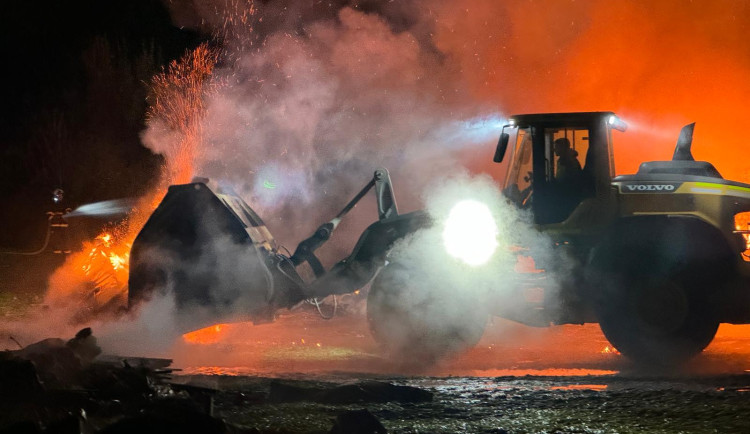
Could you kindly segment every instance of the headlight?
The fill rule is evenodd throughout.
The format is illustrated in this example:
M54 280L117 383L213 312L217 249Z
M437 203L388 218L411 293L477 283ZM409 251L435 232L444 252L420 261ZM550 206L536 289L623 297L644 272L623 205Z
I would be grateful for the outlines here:
M452 208L446 221L443 233L443 240L447 253L454 257L462 260L468 264L474 266L482 265L488 261L495 251L498 245L497 239L498 229L490 209L483 203L472 200L465 200L458 203Z
M610 127L622 132L625 132L627 129L627 124L616 116L611 114L607 120L607 122Z

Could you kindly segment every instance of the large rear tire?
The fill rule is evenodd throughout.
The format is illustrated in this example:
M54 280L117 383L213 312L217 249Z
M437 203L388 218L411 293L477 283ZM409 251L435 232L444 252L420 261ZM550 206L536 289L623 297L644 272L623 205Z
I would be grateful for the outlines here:
M718 244L716 240L708 237L706 232L689 225L680 226L680 222L670 222L669 225L635 225L623 227L619 233L598 249L591 265L597 274L595 306L602 331L609 341L624 355L637 363L652 366L673 366L684 362L701 352L711 342L717 331L719 322L715 307L723 280L728 273L727 260L719 251L708 252L709 246Z
M704 299L696 290L673 278L651 283L629 279L624 273L615 296L598 309L600 328L609 341L624 355L637 363L652 365L677 365L700 353L713 339L720 323L712 317Z
M457 293L451 288L441 288L425 276L422 271L409 269L398 264L391 264L380 272L373 282L369 291L367 302L367 318L372 335L388 354L398 359L418 364L432 363L442 358L456 354L474 346L481 338L487 322L488 316L479 299L474 295Z

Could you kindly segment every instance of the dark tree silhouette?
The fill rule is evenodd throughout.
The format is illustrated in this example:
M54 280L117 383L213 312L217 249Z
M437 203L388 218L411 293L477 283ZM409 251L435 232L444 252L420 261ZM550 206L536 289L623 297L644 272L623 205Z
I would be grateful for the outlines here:
M148 86L152 78L165 65L205 39L195 32L179 29L172 24L168 11L160 0L73 0L61 2L56 0L19 0L4 3L0 21L0 56L4 65L0 82L0 199L0 224L8 230L0 231L0 247L23 248L35 245L44 234L45 211L52 207L51 192L59 187L66 191L64 206L73 207L87 202L138 195L156 178L161 159L140 144L139 133L145 128Z

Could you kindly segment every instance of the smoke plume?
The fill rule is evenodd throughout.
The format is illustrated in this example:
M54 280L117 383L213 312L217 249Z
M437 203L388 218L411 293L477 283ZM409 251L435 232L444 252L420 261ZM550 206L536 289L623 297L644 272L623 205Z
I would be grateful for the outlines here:
M750 62L743 32L748 22L747 6L743 1L699 2L580 2L471 0L466 2L434 1L342 1L308 5L269 1L250 6L244 2L176 2L171 6L179 25L198 26L223 34L231 60L213 74L225 87L209 99L196 174L228 181L258 210L284 245L293 246L346 201L378 165L390 168L402 203L417 209L423 188L465 166L500 178L502 170L490 164L491 143L498 130L477 138L469 132L464 121L490 117L500 112L534 112L615 110L631 125L629 133L615 135L617 173L633 173L640 162L668 158L681 125L698 120L695 150L697 158L713 161L726 177L746 178L749 165L731 155L739 153L739 142L725 125L742 122L742 101L750 92L746 79ZM159 148L146 131L145 142Z
M433 47L418 25L394 25L394 10L367 13L348 6L335 11L293 10L277 11L278 3L271 2L256 11L254 28L261 35L243 35L233 30L234 39L227 42L234 54L240 44L240 54L215 71L215 79L224 86L208 98L200 154L195 173L229 184L255 208L283 244L291 247L336 213L357 190L366 184L377 167L387 167L394 178L399 199L413 209L419 207L417 200L426 186L460 168L460 153L470 149L490 155L486 145L496 137L498 124L489 121L496 112L491 104L478 104L470 98L458 70ZM159 149L149 129L144 135L144 143ZM265 21L277 22L273 31ZM360 218L374 220L375 213ZM258 45L247 43L262 37ZM294 22L285 22L282 17L294 18ZM346 223L339 232L348 231ZM361 223L352 233L362 230Z

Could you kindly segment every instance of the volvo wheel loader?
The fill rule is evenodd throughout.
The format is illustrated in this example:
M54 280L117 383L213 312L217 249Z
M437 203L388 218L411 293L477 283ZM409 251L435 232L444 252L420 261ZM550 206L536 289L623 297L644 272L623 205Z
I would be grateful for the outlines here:
M735 228L735 215L750 211L750 185L723 179L711 163L693 160L691 150L693 123L681 131L672 160L642 163L636 175L615 176L612 130L626 130L626 125L612 112L513 115L503 130L493 158L496 163L507 161L507 172L501 187L508 204L529 216L534 229L551 240L543 270L511 276L497 270L498 287L512 281L513 291L443 292L428 284L428 271L401 259L393 246L441 223L425 210L399 215L388 171L379 168L370 182L335 217L298 245L293 254L280 250L259 216L238 196L204 179L171 187L134 242L131 253L129 301L132 306L157 294L173 294L184 330L235 320L271 321L279 309L290 308L306 300L351 292L369 285L367 312L372 335L386 348L416 360L437 357L472 345L480 339L489 316L496 315L532 326L598 322L607 338L623 355L642 363L678 363L702 351L712 340L720 323L750 323L750 266L745 255L748 231ZM329 238L341 219L374 187L378 204L378 219L364 231L351 253L327 271L314 253ZM297 267L306 262L315 274L314 279L302 279ZM529 288L542 293L541 297L527 297ZM462 267L467 278L476 271ZM452 267L450 259L438 266Z
M702 351L712 340L720 323L750 323L750 263L744 253L748 248L747 230L739 229L735 221L736 215L750 211L750 185L724 179L711 163L694 160L691 151L694 124L687 125L680 132L672 160L643 162L636 174L615 176L612 129L625 131L626 125L612 112L585 113L537 114L513 116L503 130L494 158L499 164L507 157L509 166L503 187L506 196L518 207L528 209L538 230L550 237L555 248L573 258L573 265L559 288L558 306L540 322L557 324L598 322L609 341L623 354L637 361L649 363L670 363L682 361ZM580 166L570 165L571 154Z

